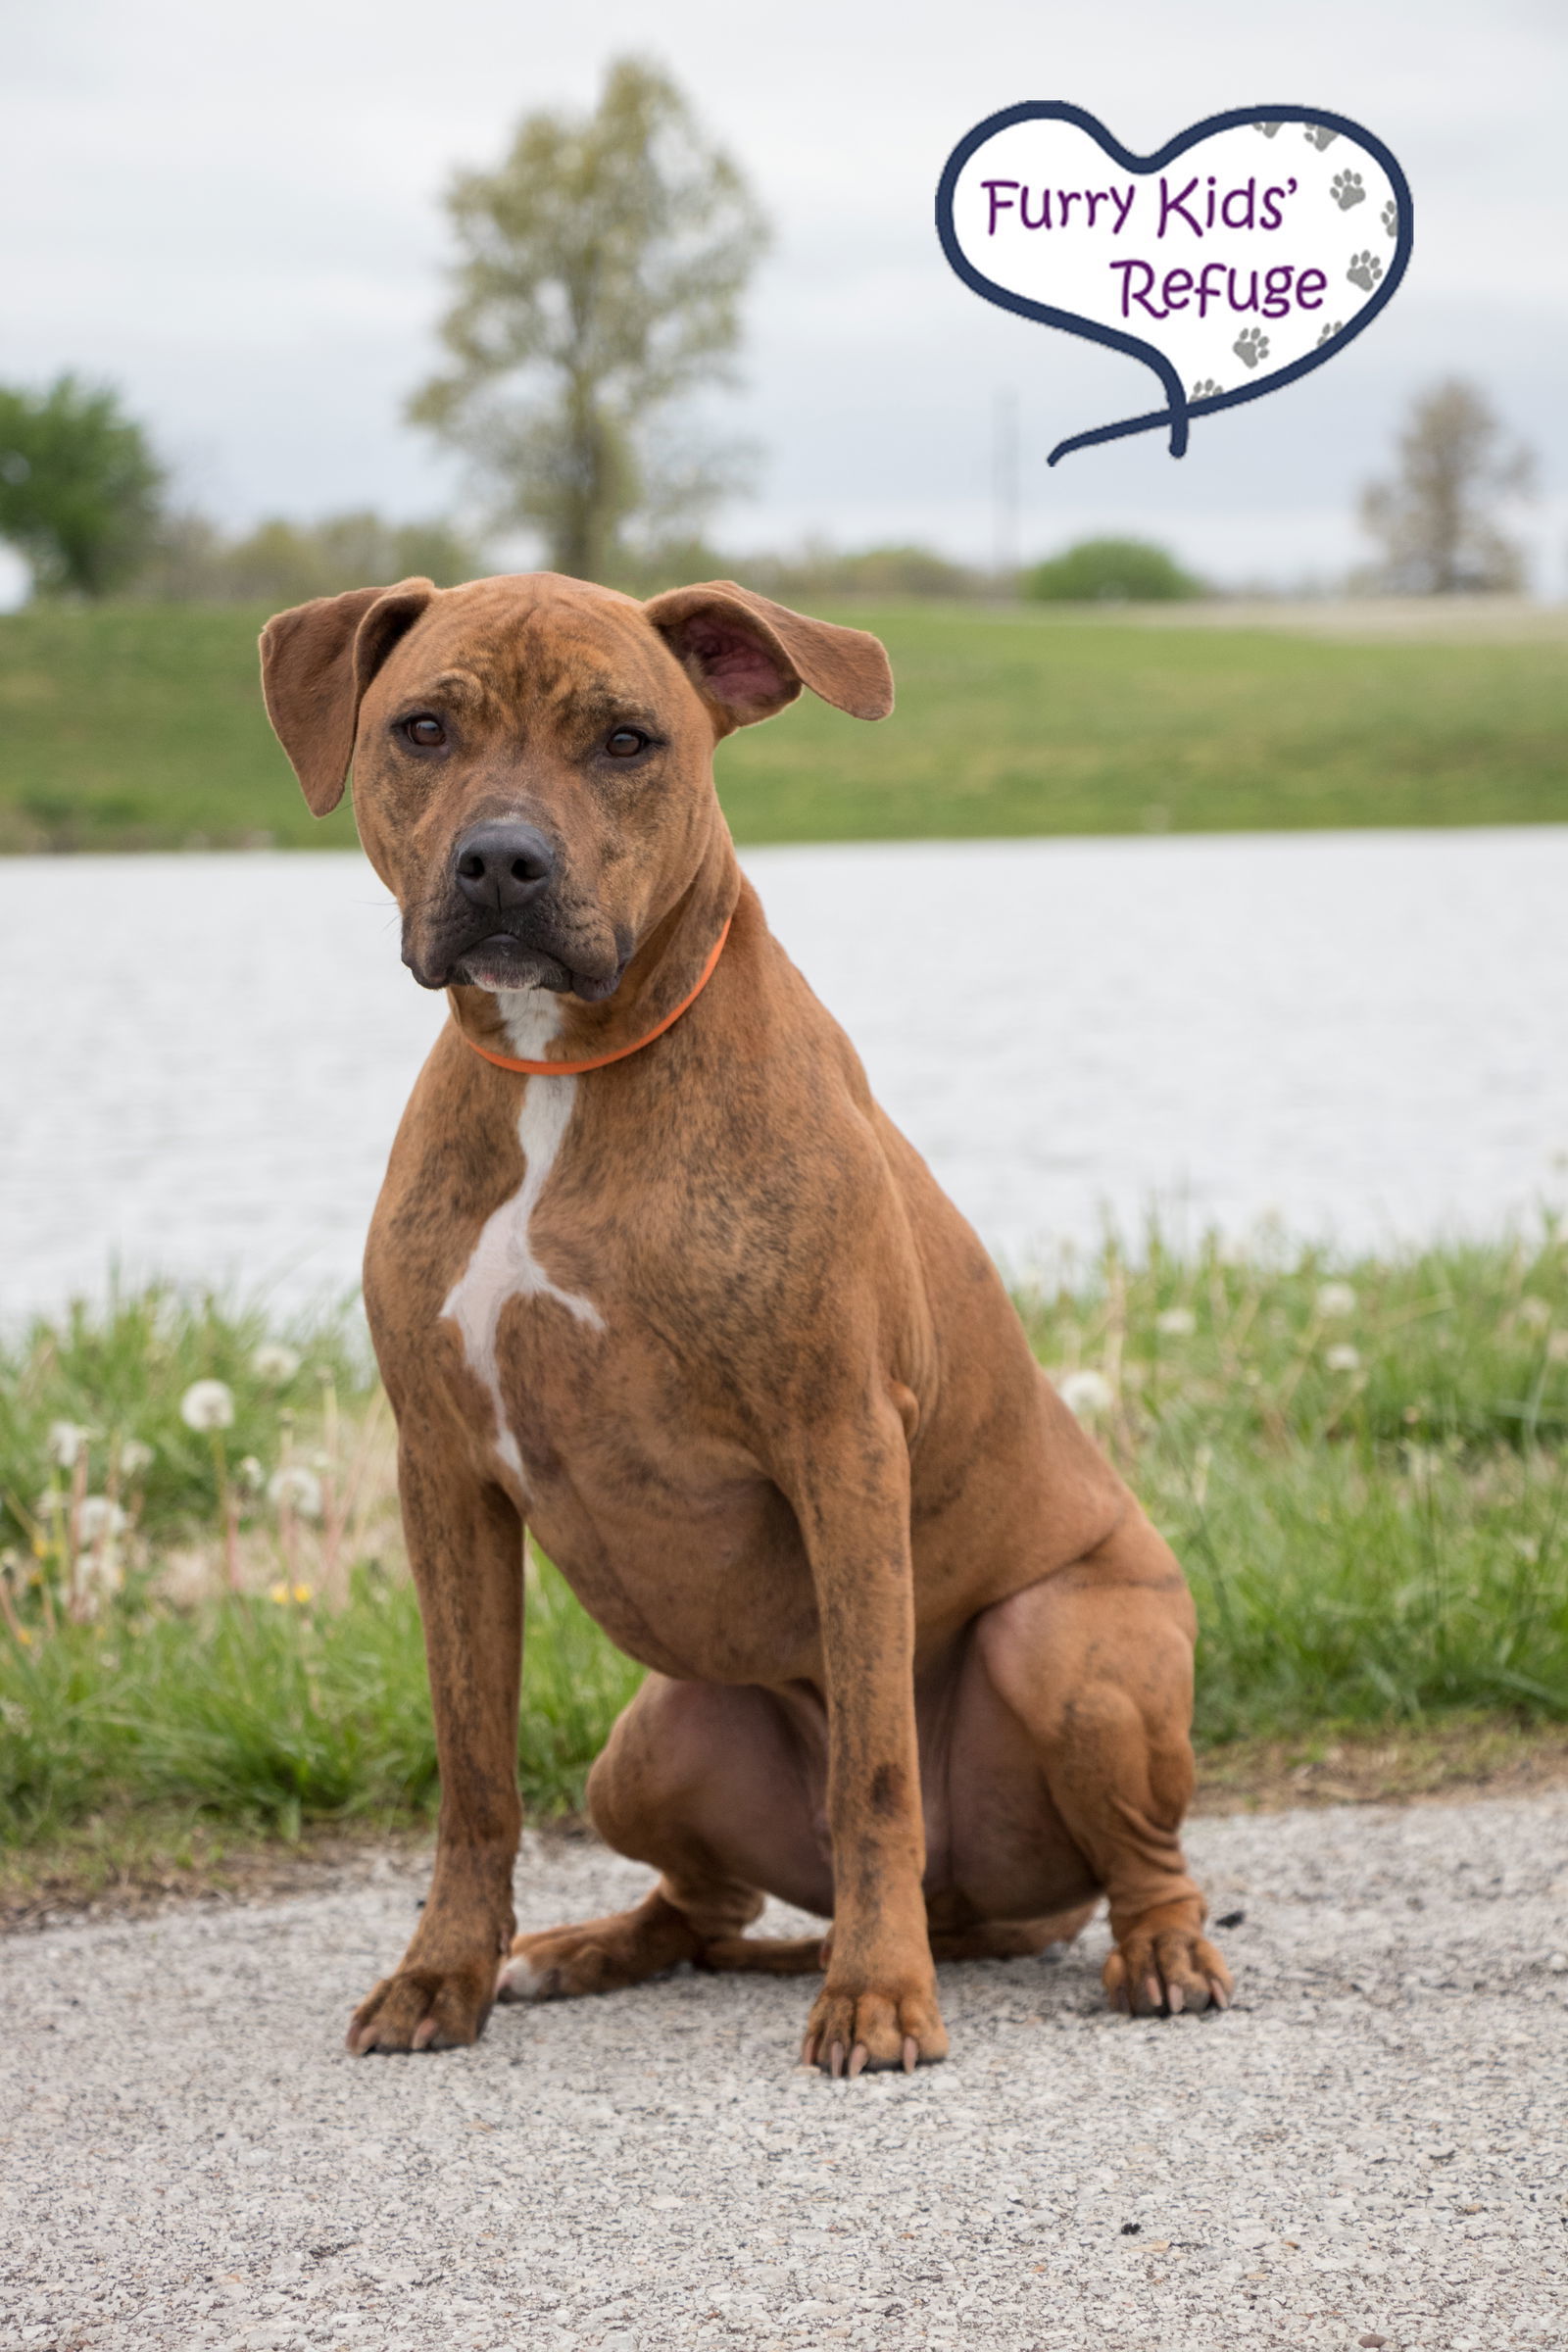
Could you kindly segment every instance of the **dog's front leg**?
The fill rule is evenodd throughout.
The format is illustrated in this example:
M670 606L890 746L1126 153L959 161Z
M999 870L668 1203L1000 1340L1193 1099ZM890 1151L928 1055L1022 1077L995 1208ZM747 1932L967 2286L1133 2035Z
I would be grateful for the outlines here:
M924 1838L913 1692L913 1598L910 1555L908 1457L903 1424L890 1400L827 1425L814 1416L786 1481L810 1562L817 1602L828 1729L827 1799L835 1892L831 1952L824 1984L808 2020L802 2057L838 2075L942 2059L949 2045L938 2007L923 1895Z
M347 2041L352 2052L418 2050L473 2042L481 2032L493 2001L498 1963L514 1933L513 1877L521 1820L516 1779L516 1748L522 1636L522 1526L514 1507L498 1490L430 1460L406 1442L400 1451L400 1492L410 1559L418 1592L427 1659L441 1784L437 1851L431 1886L416 1932L396 1973L378 1984L353 2016Z

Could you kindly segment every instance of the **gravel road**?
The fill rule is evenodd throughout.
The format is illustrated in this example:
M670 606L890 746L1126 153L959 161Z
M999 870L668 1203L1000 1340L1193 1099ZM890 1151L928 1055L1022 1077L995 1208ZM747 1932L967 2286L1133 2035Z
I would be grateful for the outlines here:
M431 2352L655 2352L685 2345L1023 2348L1216 2352L1256 2345L1469 2352L1568 2342L1568 1792L1524 1799L1199 1821L1190 1840L1221 1915L1240 1995L1230 2015L1162 2023L1113 2019L1099 2006L1100 1928L1063 1960L944 1970L954 2059L931 2072L833 2084L792 2067L808 1984L686 1976L608 1998L498 2013L477 2049L416 2059L348 2060L339 2039L349 2005L402 1948L420 1875L388 1861L368 1884L269 1906L50 1931L0 1946L9 2049L0 2082L0 2347L429 2347ZM518 1877L522 1924L541 1926L625 1898L646 1877L590 1845L531 1842Z

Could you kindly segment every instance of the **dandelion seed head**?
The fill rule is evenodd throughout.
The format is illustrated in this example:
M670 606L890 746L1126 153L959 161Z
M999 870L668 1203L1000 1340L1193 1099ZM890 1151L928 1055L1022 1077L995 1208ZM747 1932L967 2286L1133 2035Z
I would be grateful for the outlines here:
M1197 1328L1197 1316L1191 1308L1177 1305L1163 1310L1155 1318L1156 1329L1161 1335L1173 1337L1191 1337Z
M1349 1344L1342 1343L1331 1347L1325 1350L1324 1359L1325 1366L1331 1371L1339 1373L1352 1373L1360 1369L1361 1359L1358 1349Z
M96 1614L99 1606L120 1592L123 1585L123 1573L115 1552L107 1550L85 1555L77 1562L76 1579L78 1592L89 1605L89 1614Z
M131 1438L122 1442L120 1451L120 1466L122 1475L132 1478L139 1476L149 1469L156 1457L155 1449L150 1444Z
M227 1385L214 1378L195 1382L183 1395L179 1408L181 1418L188 1427L200 1433L216 1432L232 1426L235 1417L232 1392Z
M321 1516L322 1496L320 1483L315 1472L303 1464L294 1463L281 1466L269 1481L267 1491L269 1500L277 1508L289 1508L299 1517L314 1520Z
M301 1359L297 1351L280 1343L269 1342L258 1347L250 1358L250 1368L257 1378L272 1386L282 1387L294 1379L300 1367Z
M123 1532L128 1523L126 1512L118 1504L103 1494L87 1494L81 1500L76 1513L76 1531L79 1544L88 1545L112 1539Z
M236 1483L246 1492L259 1494L265 1487L266 1477L264 1466L258 1457L252 1454L242 1458L236 1466L235 1475Z
M1062 1399L1079 1418L1091 1417L1108 1411L1114 1403L1114 1392L1110 1383L1103 1374L1094 1368L1082 1368L1062 1375L1056 1384Z
M1351 1285L1342 1280L1331 1280L1320 1285L1316 1294L1315 1306L1317 1314L1325 1319L1348 1317L1355 1312L1357 1304L1356 1293Z
M46 1450L49 1458L62 1469L72 1470L89 1442L91 1433L85 1426L62 1419L50 1423L46 1439Z

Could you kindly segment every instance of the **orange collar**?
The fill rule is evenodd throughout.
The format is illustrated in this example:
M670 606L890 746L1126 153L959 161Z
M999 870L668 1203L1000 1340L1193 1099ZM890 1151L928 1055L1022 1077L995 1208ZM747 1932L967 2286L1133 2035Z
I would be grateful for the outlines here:
M730 931L732 917L727 919L695 984L687 996L648 1033L634 1043L599 1056L573 1062L524 1059L506 1056L479 1044L458 1024L465 1043L490 1063L505 1070L525 1075L556 1076L576 1075L602 1068L638 1053L667 1031L695 1002L713 973Z

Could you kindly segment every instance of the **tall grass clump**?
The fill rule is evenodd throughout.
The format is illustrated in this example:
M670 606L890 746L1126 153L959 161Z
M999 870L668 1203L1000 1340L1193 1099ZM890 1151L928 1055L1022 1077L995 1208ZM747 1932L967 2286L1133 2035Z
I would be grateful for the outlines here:
M1336 1269L1312 1252L1258 1259L1211 1244L1183 1259L1152 1241L1135 1261L1113 1245L1074 1278L1021 1301L1036 1347L1182 1556L1200 1614L1198 1732L1207 1741L1323 1725L1409 1725L1463 1712L1568 1719L1568 1247L1555 1227L1538 1242L1447 1247Z
M156 1286L35 1323L0 1354L0 1841L45 1838L106 1807L151 1803L296 1833L304 1821L429 1811L437 1792L435 1752L416 1602L404 1562L396 1503L393 1432L361 1322L345 1312L271 1330L261 1311ZM527 1564L527 1695L519 1740L520 1783L534 1807L557 1812L576 1802L587 1767L640 1674L601 1637L548 1563Z

